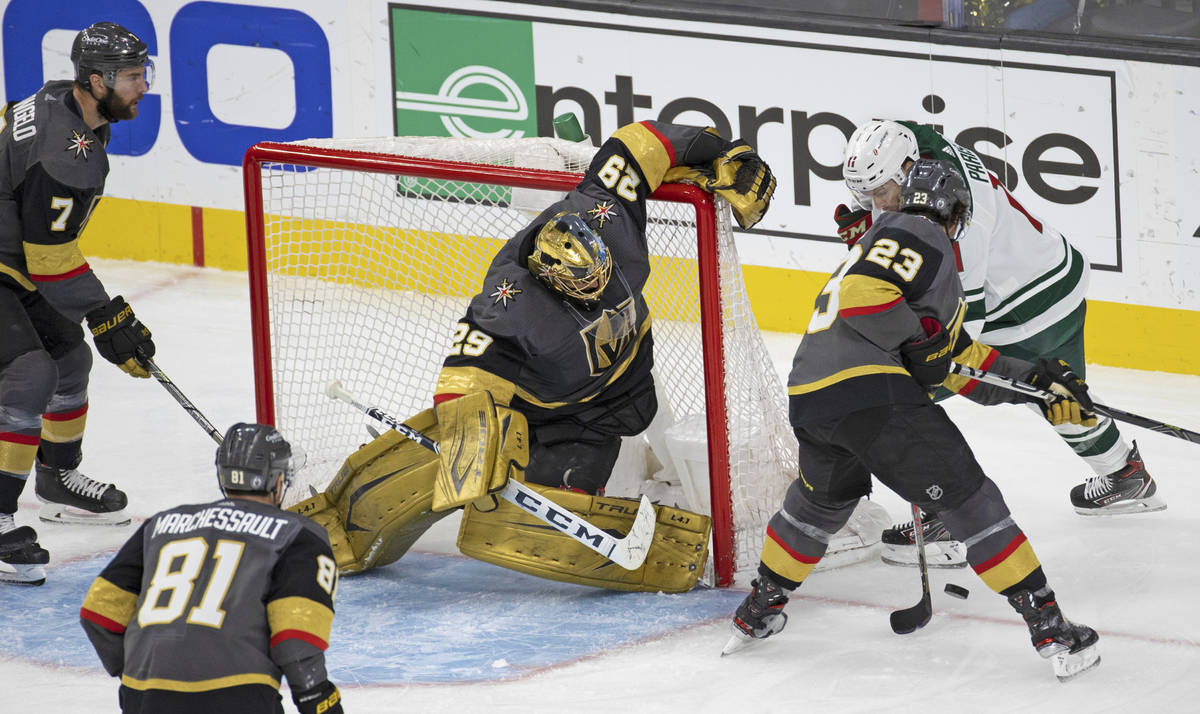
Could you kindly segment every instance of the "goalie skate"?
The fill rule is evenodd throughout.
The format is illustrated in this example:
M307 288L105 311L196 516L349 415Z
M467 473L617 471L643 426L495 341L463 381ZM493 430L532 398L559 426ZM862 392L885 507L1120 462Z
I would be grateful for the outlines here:
M35 496L43 503L38 517L43 521L53 523L120 526L129 524L131 519L124 510L127 503L127 496L112 484L101 483L87 477L76 469L60 469L38 463L36 469Z
M922 513L922 521L927 567L932 568L959 568L967 565L965 544L954 539L938 517ZM917 567L919 563L918 555L914 538L914 525L911 521L882 531L882 543L881 560L888 565Z
M890 526L890 519L886 509L874 502L864 498L860 500L846 525L831 538L826 551L814 568L814 572L831 570L870 560L881 554L881 539L883 531Z

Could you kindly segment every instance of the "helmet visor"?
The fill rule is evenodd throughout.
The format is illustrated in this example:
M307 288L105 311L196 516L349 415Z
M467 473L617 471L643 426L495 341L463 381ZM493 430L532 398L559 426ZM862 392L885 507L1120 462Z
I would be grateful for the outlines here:
M155 65L152 59L147 59L144 65L125 68L104 74L105 84L111 88L119 90L136 86L144 82L144 87L141 91L148 92L153 85L155 76Z

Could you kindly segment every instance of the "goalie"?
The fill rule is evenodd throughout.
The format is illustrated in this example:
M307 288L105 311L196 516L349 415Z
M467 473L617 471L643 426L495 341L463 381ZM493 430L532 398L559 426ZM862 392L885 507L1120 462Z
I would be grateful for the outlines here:
M678 592L694 587L707 557L709 518L679 509L659 507L655 536L645 563L636 571L625 571L577 542L557 534L516 507L489 496L515 477L600 527L625 533L632 522L637 502L603 496L624 437L644 432L657 411L650 312L642 291L651 273L646 234L648 196L663 182L687 181L727 198L742 229L755 225L767 210L776 184L768 166L746 142L725 140L713 130L647 120L623 126L600 147L579 185L508 240L492 261L482 286L458 324L435 389L435 408L413 417L407 424L441 442L440 458L395 433L385 434L350 457L328 489L296 507L328 528L341 569L352 573L398 559L426 529L457 506L465 507L457 543L465 555L534 575L612 589Z

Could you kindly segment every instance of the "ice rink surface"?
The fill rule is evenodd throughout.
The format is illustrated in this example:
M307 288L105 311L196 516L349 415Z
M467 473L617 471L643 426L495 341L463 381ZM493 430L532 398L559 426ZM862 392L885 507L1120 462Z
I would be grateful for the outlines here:
M1136 440L1169 508L1161 513L1105 518L1078 517L1069 506L1068 490L1086 476L1086 468L1036 415L1021 406L983 408L957 398L945 403L1032 543L1068 617L1098 629L1103 660L1099 668L1066 685L1056 682L1048 663L1038 658L1017 615L968 570L932 570L934 619L918 633L898 637L888 627L888 612L918 602L918 572L871 562L814 574L791 599L787 629L756 648L725 659L718 655L729 634L729 617L746 590L698 591L682 595L617 594L543 581L456 556L454 516L436 525L404 560L369 575L342 581L329 656L332 677L342 686L346 712L720 712L768 710L819 712L1200 712L1200 537L1200 446L1126 425L1122 434ZM117 682L104 674L75 619L86 585L133 529L40 524L31 483L23 495L17 523L33 525L53 559L43 588L0 586L0 684L6 711L115 713ZM110 294L123 294L154 334L159 364L219 429L254 418L247 287L244 274L172 265L93 261ZM96 357L83 471L96 479L115 482L128 493L135 522L176 503L215 500L214 443L155 381L134 380ZM1092 366L1087 376L1100 402L1200 431L1200 377ZM781 369L789 362L796 336L768 335L770 349ZM896 520L907 520L905 504L883 488L875 494ZM971 589L966 601L948 598L941 589L949 581Z

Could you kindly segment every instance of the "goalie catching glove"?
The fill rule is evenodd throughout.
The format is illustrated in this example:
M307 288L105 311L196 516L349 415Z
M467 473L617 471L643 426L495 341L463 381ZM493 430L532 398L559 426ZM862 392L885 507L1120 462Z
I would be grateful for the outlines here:
M1083 378L1076 374L1068 363L1062 359L1050 360L1042 358L1038 361L1033 371L1028 374L1025 381L1038 388L1052 392L1056 398L1043 400L1034 400L1041 408L1046 418L1054 425L1069 423L1092 427L1097 423L1093 402L1088 393L1088 387Z
M720 196L730 203L739 226L744 229L750 229L762 219L768 208L776 186L776 180L766 162L745 141L731 142L709 165L673 167L666 175L663 181L690 183Z

